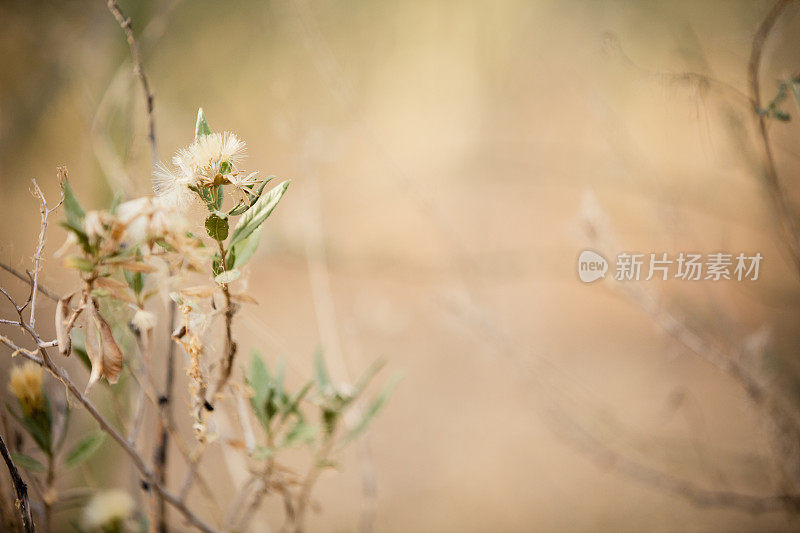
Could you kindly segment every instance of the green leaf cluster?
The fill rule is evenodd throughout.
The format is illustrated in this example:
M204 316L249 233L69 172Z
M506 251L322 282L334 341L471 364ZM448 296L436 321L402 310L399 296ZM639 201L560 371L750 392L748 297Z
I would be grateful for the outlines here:
M210 212L205 221L205 228L208 236L217 241L220 250L212 258L212 272L217 283L226 284L238 278L238 273L229 274L245 265L252 257L257 249L260 238L262 225L271 214L288 188L290 181L286 180L265 194L265 187L274 177L270 176L257 186L245 187L245 198L229 209L223 210L225 195L225 184L203 187L195 186L191 187ZM195 141L199 141L202 137L213 133L201 107L198 111L195 129ZM223 175L233 170L230 165L223 164L219 170ZM231 232L231 217L240 216Z
M386 364L382 358L374 362L352 387L336 387L332 384L322 352L318 350L314 355L313 366L313 376L298 389L292 390L285 382L285 359L280 360L272 373L256 351L252 355L249 369L245 372L248 385L252 390L250 401L253 412L267 435L267 444L258 446L252 456L256 459L270 458L282 448L303 444L320 447L337 444L340 449L361 435L384 407L398 382L400 377L393 377L369 402L352 427L340 431L340 422L346 412L354 406L372 380ZM310 411L317 411L318 422L313 422Z

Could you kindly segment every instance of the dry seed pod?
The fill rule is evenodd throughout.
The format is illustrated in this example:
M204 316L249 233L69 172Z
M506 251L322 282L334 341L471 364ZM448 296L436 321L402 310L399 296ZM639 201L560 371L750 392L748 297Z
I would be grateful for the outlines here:
M69 303L72 297L72 294L60 299L57 304L55 314L55 328L59 351L62 356L68 357L71 352L71 339L66 328L66 322L68 318Z
M123 367L123 354L114 338L110 327L100 314L93 299L89 299L88 305L86 336L86 348L92 367L89 381L86 390L96 383L101 376L105 376L109 383L115 384Z

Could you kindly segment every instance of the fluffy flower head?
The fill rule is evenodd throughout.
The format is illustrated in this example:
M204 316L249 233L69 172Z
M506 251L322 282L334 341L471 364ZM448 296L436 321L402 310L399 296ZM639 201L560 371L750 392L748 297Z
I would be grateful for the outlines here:
M123 522L130 516L134 508L134 501L128 493L119 489L112 489L95 494L84 509L83 518L83 524L89 531L121 531Z
M190 187L208 187L230 183L228 176L237 175L240 171L239 166L245 155L245 143L232 132L224 133L213 133L202 136L185 149L180 149L172 159L173 169L160 162L154 170L153 183L155 195L170 206L185 209L194 197Z
M12 371L9 386L9 390L19 401L26 415L31 416L36 412L44 408L44 397L42 389L42 368L31 360L20 366L15 367Z

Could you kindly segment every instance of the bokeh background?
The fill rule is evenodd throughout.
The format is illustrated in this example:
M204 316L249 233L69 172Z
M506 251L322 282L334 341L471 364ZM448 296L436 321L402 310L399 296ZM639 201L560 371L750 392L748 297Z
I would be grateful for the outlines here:
M286 355L291 381L307 375L315 348L321 345L338 380L348 380L381 354L404 380L365 441L341 456L340 472L321 477L311 531L356 531L372 513L377 531L790 531L800 524L782 511L755 515L740 510L699 506L680 496L633 480L618 469L620 456L707 488L764 496L781 491L780 478L761 416L735 381L699 359L659 328L650 315L606 281L584 286L576 277L577 254L593 244L580 220L599 206L619 247L602 252L758 251L765 257L758 282L648 282L642 285L668 309L719 342L736 347L763 379L793 403L797 389L798 285L763 182L752 111L745 99L751 41L771 2L337 1L121 1L133 22L153 91L159 156L163 159L191 141L197 107L203 107L213 129L234 131L249 143L248 168L294 180L289 192L268 223L257 258L248 269L248 285L259 306L245 308L235 323L244 354L257 347L271 364ZM144 194L150 190L150 158L143 101L122 33L102 1L0 2L0 252L4 261L23 269L33 253L39 214L29 184L34 176L49 197L57 197L56 165L66 165L78 195L86 206L104 207L115 193ZM767 44L762 72L765 100L799 65L800 8L790 7ZM795 199L800 129L795 121L771 124L781 176ZM210 480L223 507L245 474L221 444L210 451ZM120 456L110 445L88 475L95 485L137 487ZM51 256L66 234L51 227L43 282L63 291L74 279ZM252 529L278 525L279 505L265 505ZM186 467L176 453L170 478L180 480ZM22 295L24 287L2 274L3 284ZM4 383L10 363L4 357L0 369ZM87 482L78 474L63 485ZM794 120L798 108L786 100Z

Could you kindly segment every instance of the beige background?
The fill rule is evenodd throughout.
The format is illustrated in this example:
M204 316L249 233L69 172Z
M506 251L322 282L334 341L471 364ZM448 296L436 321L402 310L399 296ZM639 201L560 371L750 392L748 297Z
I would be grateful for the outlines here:
M768 495L779 489L764 427L738 385L665 336L648 315L608 284L582 285L574 274L577 254L591 243L580 228L581 197L593 191L622 249L659 252L759 251L765 256L761 280L749 283L647 283L674 312L716 339L741 347L757 333L767 340L750 364L792 399L797 390L798 285L776 231L770 204L748 150L757 155L750 111L737 95L670 74L704 73L745 92L750 40L769 2L327 2L300 0L283 2L123 2L141 36L145 66L155 91L158 146L162 159L190 141L197 106L204 106L212 129L237 131L249 144L248 167L294 180L288 194L270 220L247 282L260 306L247 308L235 322L244 355L257 346L271 364L285 354L295 383L309 372L312 351L321 343L341 380L383 354L405 379L366 440L377 485L376 528L380 531L789 531L799 524L781 512L755 516L740 511L698 507L677 496L634 482L575 441L576 427L641 463L713 488ZM101 2L0 3L0 182L2 258L20 267L31 257L39 215L28 184L34 176L49 195L56 197L55 166L65 163L84 204L100 208L127 175L138 194L149 191L149 157L141 93L132 76L122 35ZM341 474L323 476L316 493L321 511L312 517L312 531L355 531L365 500L362 494L363 457L355 447L342 455ZM796 73L800 9L790 7L767 46L763 80L767 98L774 94L779 78ZM781 174L794 191L800 133L796 121L773 124ZM42 279L63 290L72 279L51 259ZM210 467L222 503L234 491L232 478ZM279 505L271 503L258 518L278 526ZM52 254L65 232L54 227L47 245ZM113 475L97 467L96 480L111 484ZM174 480L184 467L176 454ZM223 464L216 448L208 463Z

